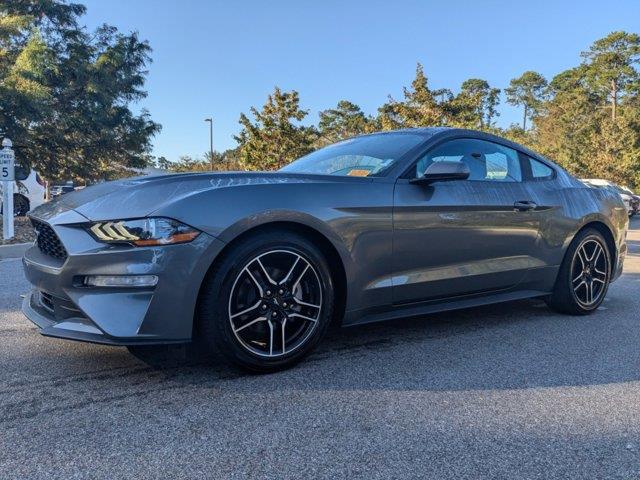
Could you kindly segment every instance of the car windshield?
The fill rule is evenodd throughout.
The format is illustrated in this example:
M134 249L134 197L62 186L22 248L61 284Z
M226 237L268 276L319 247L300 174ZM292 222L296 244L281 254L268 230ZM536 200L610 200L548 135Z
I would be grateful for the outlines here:
M402 156L426 140L424 135L401 133L382 134L358 137L340 142L323 148L304 156L281 169L283 172L320 174L344 176L375 176L388 169Z

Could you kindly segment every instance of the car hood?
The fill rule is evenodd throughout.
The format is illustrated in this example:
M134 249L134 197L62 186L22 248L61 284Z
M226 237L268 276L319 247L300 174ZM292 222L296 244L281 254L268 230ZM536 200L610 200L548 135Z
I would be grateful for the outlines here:
M227 172L223 173L174 174L154 176L138 177L102 183L60 196L32 211L29 215L45 221L51 221L55 218L64 218L65 222L74 217L67 212L73 211L82 217L76 215L77 221L89 220L96 221L124 218L138 218L147 216L166 205L182 198L207 190L238 187L249 185L286 183L325 182L336 181L336 177L320 175L298 174L279 172Z

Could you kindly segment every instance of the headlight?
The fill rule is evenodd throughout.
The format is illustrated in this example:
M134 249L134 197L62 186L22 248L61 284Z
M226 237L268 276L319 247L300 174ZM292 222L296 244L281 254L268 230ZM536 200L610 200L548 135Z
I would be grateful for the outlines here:
M139 246L151 246L175 244L190 242L200 234L199 230L181 223L175 220L163 218L145 218L141 219L101 222L95 223L88 228L90 232L98 241L109 243L127 243Z

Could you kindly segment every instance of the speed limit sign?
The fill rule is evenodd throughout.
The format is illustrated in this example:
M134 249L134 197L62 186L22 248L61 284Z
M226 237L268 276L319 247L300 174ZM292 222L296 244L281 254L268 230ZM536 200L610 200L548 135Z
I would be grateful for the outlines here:
M2 150L0 150L0 184L2 187L2 199L3 213L2 217L3 233L3 239L8 240L14 236L14 226L13 205L13 199L15 172L15 156L12 148L12 142L6 137L2 142Z
M0 152L0 181L12 182L15 178L15 156L13 151L9 148L3 148Z

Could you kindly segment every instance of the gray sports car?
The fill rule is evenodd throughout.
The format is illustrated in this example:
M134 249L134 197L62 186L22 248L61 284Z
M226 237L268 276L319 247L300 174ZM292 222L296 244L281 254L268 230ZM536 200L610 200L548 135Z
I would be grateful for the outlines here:
M195 342L222 353L231 362L253 371L269 371L292 365L317 345L332 321L349 325L532 297L543 297L551 308L573 315L593 312L604 299L609 283L620 275L626 252L627 213L620 197L605 189L590 189L549 160L517 144L489 134L460 129L428 128L395 131L355 137L316 151L275 172L199 173L137 178L106 183L64 195L30 213L38 239L23 257L25 272L34 289L24 299L23 312L48 336L129 347L134 353L148 351L148 345Z

